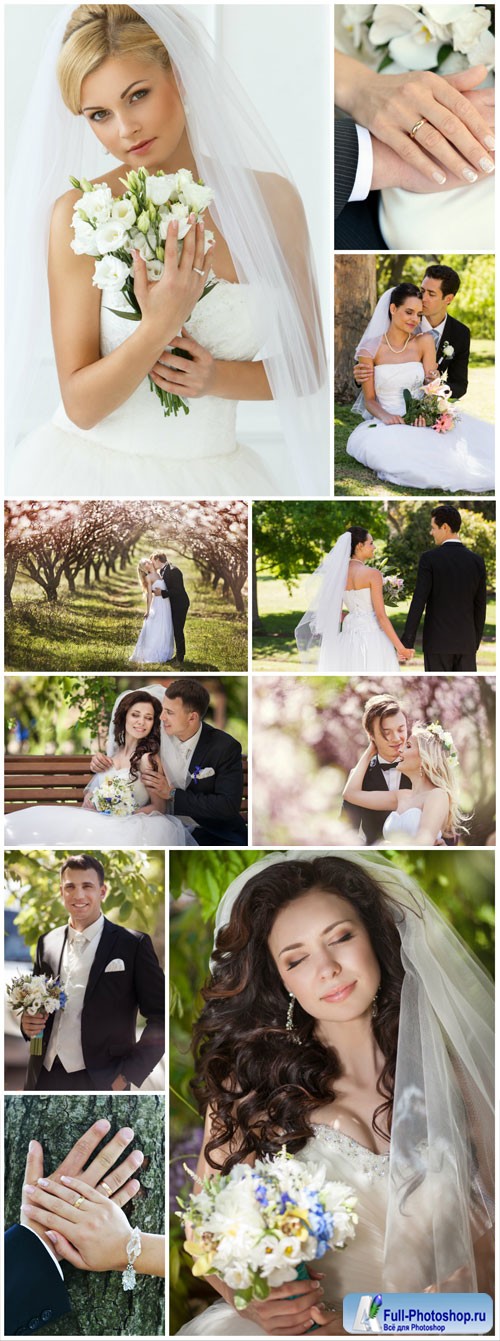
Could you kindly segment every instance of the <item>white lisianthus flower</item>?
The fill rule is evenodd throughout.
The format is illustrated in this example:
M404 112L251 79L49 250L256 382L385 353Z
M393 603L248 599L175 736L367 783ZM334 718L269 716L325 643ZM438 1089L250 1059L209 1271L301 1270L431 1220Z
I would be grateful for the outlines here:
M161 176L150 176L146 179L145 190L147 199L157 206L164 205L177 190L177 174L166 174Z
M460 17L452 22L452 37L454 49L465 54L468 54L483 32L488 30L490 22L490 12L482 6L473 6L470 11L463 7Z
M143 234L138 231L136 234L131 236L131 242L134 250L138 251L145 261L149 261L155 259L155 255L146 238Z
M183 192L183 197L186 204L190 209L199 213L203 211L209 204L213 198L213 191L208 187L202 184L192 181Z
M125 223L118 219L112 219L96 228L95 235L95 241L101 255L118 250L119 248L123 246L127 238L127 227Z
M87 216L98 224L105 223L111 217L111 213L113 202L113 197L111 189L103 183L100 187L96 187L93 191L85 192L78 204L78 208L81 208Z
M188 206L179 201L177 201L172 203L170 210L171 217L181 220L188 218L190 212Z
M155 282L161 279L164 269L164 263L155 258L151 260L146 261L147 276L149 281Z
M121 260L111 255L105 255L103 259L97 262L95 267L92 281L93 285L101 289L118 290L122 288L127 278L131 273L131 267Z
M96 244L96 231L90 223L85 222L75 213L72 224L75 235L70 245L75 254L80 255L99 256L101 253L99 248Z
M111 215L112 219L120 220L127 228L134 226L136 221L136 212L133 204L130 199L117 199L113 205Z
M468 49L468 60L470 65L485 64L489 71L495 68L495 39L493 33L485 29L481 33L476 41Z

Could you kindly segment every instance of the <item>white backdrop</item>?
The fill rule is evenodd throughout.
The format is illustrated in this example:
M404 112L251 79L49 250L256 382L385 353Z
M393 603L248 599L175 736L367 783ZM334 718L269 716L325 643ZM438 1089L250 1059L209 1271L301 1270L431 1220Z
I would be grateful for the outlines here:
M330 111L329 88L329 14L327 5L285 4L227 4L185 5L204 24L253 101L289 167L303 199L311 233L326 330L328 334L329 284L329 133ZM7 177L14 158L18 128L23 115L26 94L39 63L45 36L59 5L13 4L5 6L6 88L5 132ZM239 409L238 426L243 440L257 447L263 434L277 443L281 439L273 403L243 403ZM44 380L47 411L42 414L39 397L34 421L49 417L54 398L55 374L52 351L48 350Z

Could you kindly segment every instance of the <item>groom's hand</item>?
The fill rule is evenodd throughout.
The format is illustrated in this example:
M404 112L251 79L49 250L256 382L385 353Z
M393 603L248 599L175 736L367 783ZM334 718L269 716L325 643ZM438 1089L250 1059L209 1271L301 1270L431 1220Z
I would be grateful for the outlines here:
M105 771L113 766L113 760L109 757L101 753L99 753L92 756L90 767L92 772L95 773Z
M155 772L151 769L145 767L141 772L141 778L148 792L153 794L159 798L169 801L173 787L166 774Z

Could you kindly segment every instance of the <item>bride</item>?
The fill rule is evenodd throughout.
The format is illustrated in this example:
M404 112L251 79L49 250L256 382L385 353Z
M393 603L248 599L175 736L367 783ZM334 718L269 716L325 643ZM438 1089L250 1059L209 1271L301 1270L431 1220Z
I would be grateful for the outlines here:
M344 533L317 570L321 582L316 598L294 631L299 652L304 653L319 646L318 670L323 673L338 672L381 672L398 670L398 658L402 661L411 659L386 614L383 596L383 577L380 571L367 565L374 552L374 542L368 530L354 525ZM342 617L344 605L348 613Z
M371 741L350 775L343 794L344 800L359 807L391 812L383 825L383 838L391 842L411 841L426 846L439 844L443 837L454 840L459 830L464 831L464 816L460 809L457 796L456 771L459 761L450 733L444 731L439 723L433 723L429 726L417 723L402 750L402 757L395 770L410 779L411 788L403 790L363 791L362 786L367 769L377 752L374 742Z
M202 496L266 494L281 490L281 481L254 451L236 443L236 402L275 399L281 417L292 481L302 492L329 493L327 383L318 303L304 210L263 126L224 66L181 8L105 5L65 6L53 29L52 54L42 62L43 79L34 93L18 170L31 186L23 217L31 281L23 298L18 271L13 312L25 304L12 378L13 455L8 487L11 493L49 494L163 496L167 484L171 494ZM178 264L176 223L170 227L162 278L149 283L143 259L136 254L133 285L143 316L138 324L124 319L111 309L130 310L122 292L92 286L93 259L73 252L71 220L81 192L65 190L70 176L88 177L92 134L116 165L94 177L120 196L125 172L144 166L149 175L186 169L213 188L214 203L205 219L215 237L215 248L205 256L204 223L192 223ZM19 441L20 420L43 331L26 330L31 311L43 327L43 220L51 212L48 264L52 333L62 400L51 421ZM150 372L157 386L187 398L189 413L165 418L147 383ZM208 277L217 282L200 302ZM54 85L47 89L47 74L54 67ZM173 355L172 345L189 357ZM40 191L34 189L30 162Z
M127 816L99 813L94 807L93 792L104 783L103 773L96 774L87 787L82 807L63 805L30 807L7 816L5 823L5 842L9 845L28 843L56 844L63 843L103 846L123 845L171 846L198 845L179 819L160 813L162 802L149 795L142 779L144 769L162 770L160 755L160 723L161 705L158 698L141 689L124 695L116 708L113 720L114 744L111 767L106 770L106 778L122 778L131 784L135 812Z
M489 978L412 878L382 857L294 852L267 857L235 880L220 904L211 977L203 993L206 1004L193 1034L196 1063L195 1091L205 1118L205 1141L197 1172L202 1177L278 1151L283 1143L300 1161L324 1164L327 1176L355 1189L359 1219L354 1240L343 1252L328 1251L322 1260L323 1278L282 1285L237 1314L231 1289L214 1276L209 1281L224 1299L180 1329L182 1333L204 1335L304 1334L315 1324L324 1335L342 1335L342 1300L348 1292L467 1291L491 1288L493 1191L493 996Z
M142 628L130 660L137 663L148 664L167 663L174 657L174 632L170 600L157 597L154 593L165 589L165 583L152 560L145 558L140 560L137 569L140 583L146 595L147 610Z
M373 360L373 376L366 381L354 407L360 410L365 421L354 430L347 443L347 453L391 483L426 489L469 490L475 493L494 489L494 430L492 426L462 413L457 426L443 434L418 422L414 425L404 424L405 404L403 392L407 389L417 396L423 395L424 382L436 375L436 351L431 333L416 334L422 315L421 293L416 285L403 282L386 292L379 301L372 318L357 347L356 354Z

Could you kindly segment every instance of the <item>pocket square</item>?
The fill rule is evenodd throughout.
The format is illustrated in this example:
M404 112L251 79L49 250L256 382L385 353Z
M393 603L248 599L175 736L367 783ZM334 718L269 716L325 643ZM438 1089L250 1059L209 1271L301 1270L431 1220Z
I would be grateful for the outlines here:
M125 965L123 960L119 958L115 958L107 964L105 969L105 973L123 971L125 971Z
M204 779L215 776L215 771L212 767L204 768L200 768L196 765L191 776L193 781L196 783L197 782Z

